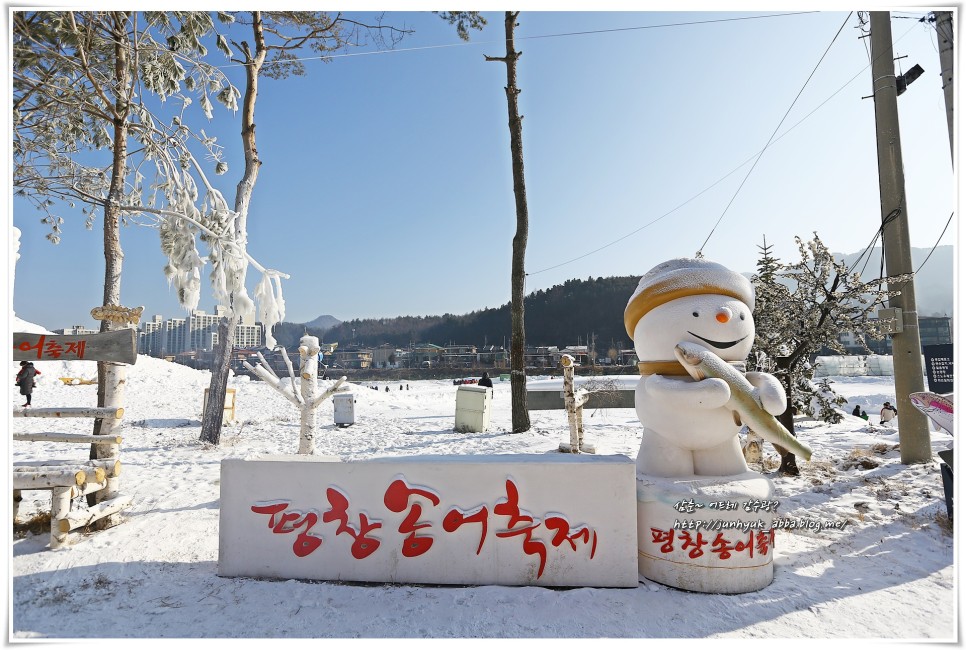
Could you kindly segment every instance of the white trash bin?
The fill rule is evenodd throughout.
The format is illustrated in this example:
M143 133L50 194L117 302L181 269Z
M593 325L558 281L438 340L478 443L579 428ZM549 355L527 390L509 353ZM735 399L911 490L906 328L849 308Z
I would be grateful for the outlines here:
M333 395L333 407L334 423L340 427L345 427L355 423L354 407L355 401L354 395L350 392L340 392Z
M456 405L455 430L459 432L483 432L488 428L489 424L493 390L487 387L465 385L457 388Z

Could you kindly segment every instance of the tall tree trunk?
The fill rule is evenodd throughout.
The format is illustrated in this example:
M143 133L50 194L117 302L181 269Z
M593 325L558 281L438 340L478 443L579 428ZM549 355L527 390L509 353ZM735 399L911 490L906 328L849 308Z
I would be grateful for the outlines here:
M237 215L234 226L235 243L243 249L247 249L247 216L251 197L257 178L261 161L257 158L254 113L258 89L258 77L267 53L260 11L254 11L252 24L255 52L253 56L247 44L243 42L246 78L246 88L241 109L241 136L245 160L245 167L243 175L237 186L234 209ZM227 386L236 328L239 321L238 315L233 313L232 317L223 319L219 324L219 344L215 352L206 406L203 416L200 440L215 445L219 444Z
M116 86L113 125L113 161L108 198L104 205L103 243L105 262L105 275L103 291L103 304L120 306L121 276L124 255L120 243L120 217L126 169L129 106L128 97L131 77L129 68L130 64L125 27L128 15L119 11L114 17L115 47L115 68L114 79ZM97 364L98 372L97 407L123 407L126 378L126 365L102 361ZM113 435L120 422L113 418L94 419L93 435ZM91 444L89 458L94 459L116 457L118 453L117 445L101 445ZM116 481L107 488L88 495L87 501L90 506L116 496ZM116 515L109 515L92 524L97 529L108 528L116 523ZM108 320L101 320L100 332L105 332L121 326Z
M503 61L507 68L507 85L505 89L508 103L510 143L517 226L512 245L511 286L511 343L510 350L512 431L517 434L531 429L526 397L524 304L525 278L525 256L528 233L528 214L524 175L522 132L522 117L519 113L518 96L520 92L516 84L516 63L522 53L515 51L514 40L514 30L519 12L506 11L505 16L506 55L502 57L485 57L487 61Z
M236 329L239 319L235 316L222 318L218 324L218 343L215 348L211 369L212 376L210 383L202 421L201 441L215 445L220 444L220 435L223 423L225 398L227 390L227 382Z

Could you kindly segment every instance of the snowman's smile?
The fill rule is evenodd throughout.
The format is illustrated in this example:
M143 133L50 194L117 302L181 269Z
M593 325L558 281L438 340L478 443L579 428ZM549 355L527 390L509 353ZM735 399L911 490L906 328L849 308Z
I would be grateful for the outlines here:
M737 340L725 342L713 341L698 335L690 331L687 332L717 349L727 349L743 341L748 335Z

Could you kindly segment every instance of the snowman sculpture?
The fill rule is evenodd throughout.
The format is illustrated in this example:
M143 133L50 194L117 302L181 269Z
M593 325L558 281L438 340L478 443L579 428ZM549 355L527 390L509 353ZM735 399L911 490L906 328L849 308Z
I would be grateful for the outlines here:
M710 593L739 593L761 589L773 580L772 549L775 535L770 525L777 506L770 481L746 466L737 436L742 422L764 437L808 453L806 448L784 431L773 417L786 409L786 393L777 378L765 373L745 373L744 363L754 342L754 291L747 278L709 260L683 258L662 263L643 276L624 313L625 326L634 343L642 376L635 393L636 410L644 429L637 461L638 491L639 572L646 578L677 588Z

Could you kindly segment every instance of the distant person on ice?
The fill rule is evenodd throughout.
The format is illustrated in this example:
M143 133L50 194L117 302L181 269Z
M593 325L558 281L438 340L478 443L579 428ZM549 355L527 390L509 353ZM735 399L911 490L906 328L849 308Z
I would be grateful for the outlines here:
M20 361L21 368L16 376L15 381L20 389L20 394L26 396L26 401L22 407L27 407L31 406L31 401L32 391L35 384L34 376L42 373L35 368L31 362L25 361Z
M493 386L492 380L489 377L487 372L483 372L481 378L478 382L478 385L481 386L492 388Z
M853 411L852 410L852 415L857 417L861 417L861 410L859 405L856 405Z
M897 414L897 409L894 407L887 401L880 412L880 423L889 423Z

